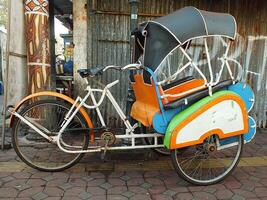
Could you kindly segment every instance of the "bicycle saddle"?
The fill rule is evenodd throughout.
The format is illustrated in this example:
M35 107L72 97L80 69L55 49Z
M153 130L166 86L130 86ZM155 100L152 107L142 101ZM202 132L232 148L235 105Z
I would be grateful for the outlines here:
M93 77L98 75L102 75L102 73L105 67L91 67L93 68L85 69L81 69L77 71L82 78L88 77L89 76Z

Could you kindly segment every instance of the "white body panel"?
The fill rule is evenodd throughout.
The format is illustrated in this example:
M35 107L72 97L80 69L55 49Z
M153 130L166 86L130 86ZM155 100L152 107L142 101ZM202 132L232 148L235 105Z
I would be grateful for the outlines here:
M183 127L177 135L176 142L178 144L198 140L206 133L212 130L217 129L221 129L225 135L232 132L239 131L244 129L244 124L242 111L239 105L236 101L230 100L226 100L217 104L205 111L186 125L187 126Z

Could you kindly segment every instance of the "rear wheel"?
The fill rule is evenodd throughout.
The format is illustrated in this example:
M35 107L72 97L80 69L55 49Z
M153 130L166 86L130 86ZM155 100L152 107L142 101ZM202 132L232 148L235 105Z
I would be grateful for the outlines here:
M182 178L191 183L197 185L207 185L214 184L221 181L227 177L234 169L237 165L240 159L241 154L243 145L243 136L241 135L236 137L235 145L229 145L224 148L218 149L218 140L217 136L211 136L205 140L203 144L192 146L185 148L181 149L176 149L172 151L171 156L172 162L177 172Z
M18 118L16 117L12 131L12 141L14 149L23 162L32 167L39 170L52 172L65 170L76 164L82 158L83 154L70 154L65 152L58 148L57 144L50 142ZM66 103L54 100L40 100L25 107L19 114L43 131L47 136L57 136L66 115L72 106ZM89 143L89 133L84 131L78 131L87 128L87 124L83 117L80 113L77 113L66 128L65 130L70 130L63 133L61 139L61 143L64 148L68 150L86 150Z

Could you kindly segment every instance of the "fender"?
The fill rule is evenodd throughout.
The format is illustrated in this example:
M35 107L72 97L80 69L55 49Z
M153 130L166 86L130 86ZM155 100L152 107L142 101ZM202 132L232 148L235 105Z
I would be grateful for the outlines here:
M23 104L33 98L42 97L44 96L55 97L62 99L70 103L70 104L74 104L75 100L65 95L56 92L48 91L44 91L46 92L41 92L32 94L26 97L18 103L14 109L12 110L15 112L17 112ZM94 127L92 122L89 116L85 110L84 108L80 108L80 112L82 116L83 116L86 121L89 128L93 129ZM10 122L10 127L12 127L14 122L14 115L11 115ZM94 135L93 131L90 135L91 138L91 142L94 142Z
M167 148L172 149L180 148L194 145L203 143L204 139L211 135L215 134L219 136L220 139L228 138L234 136L247 133L249 128L248 123L248 116L245 103L236 93L229 91L222 91L215 93L211 96L206 97L192 105L186 109L175 116L172 120L168 126L164 140L164 144Z

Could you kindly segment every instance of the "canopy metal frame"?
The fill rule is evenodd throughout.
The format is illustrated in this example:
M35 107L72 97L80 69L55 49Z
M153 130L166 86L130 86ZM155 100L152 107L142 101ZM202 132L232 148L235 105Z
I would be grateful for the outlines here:
M155 83L158 85L162 85L172 80L175 80L180 73L181 73L189 67L192 67L196 69L196 70L204 80L204 85L195 88L181 93L175 94L165 94L161 96L162 99L168 97L172 97L174 98L184 96L191 93L205 88L209 88L209 94L212 95L212 87L218 84L221 79L223 70L224 70L225 66L227 70L233 83L233 85L236 81L229 63L230 62L237 64L239 70L237 71L241 72L242 71L242 67L240 63L236 60L228 57L229 52L230 48L231 42L225 42L225 40L221 37L223 36L217 36L220 37L220 41L225 48L226 48L225 52L222 57L217 58L221 61L221 64L220 69L217 78L215 80L214 76L210 57L210 54L207 43L207 38L209 37L204 37L204 43L208 66L209 70L209 74L210 78L209 83L207 77L201 70L188 54L186 51L188 49L180 46L176 48L171 52L167 55L170 55L175 49L179 48L183 54L188 60L189 61L180 68L172 75L159 82ZM237 77L241 77L239 72ZM157 70L153 73L157 74ZM156 68L159 69L160 67Z

